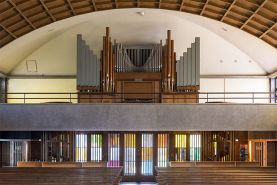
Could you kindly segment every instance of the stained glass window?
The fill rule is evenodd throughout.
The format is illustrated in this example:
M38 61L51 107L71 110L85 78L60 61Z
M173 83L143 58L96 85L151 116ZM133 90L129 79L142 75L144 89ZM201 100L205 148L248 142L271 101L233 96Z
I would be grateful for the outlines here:
M153 175L153 134L142 134L142 166L141 171L142 175L146 176L150 176Z
M158 149L157 166L160 167L167 167L169 162L169 134L158 134Z
M175 137L175 160L178 161L185 161L186 159L186 135L184 134L176 134Z
M102 159L102 135L100 134L91 134L91 162L95 162L103 160Z
M136 135L134 134L124 134L124 175L127 176L134 176L136 173L136 164L135 166L136 158Z
M87 135L85 134L76 134L76 140L75 142L76 146L75 151L76 149L76 162L87 162Z
M120 158L120 142L119 144L120 138L120 134L108 134L108 166L111 167L115 167L119 166Z
M194 135L190 135L190 161L200 161L201 159L201 146L200 142L201 144L200 135L198 134L192 134Z

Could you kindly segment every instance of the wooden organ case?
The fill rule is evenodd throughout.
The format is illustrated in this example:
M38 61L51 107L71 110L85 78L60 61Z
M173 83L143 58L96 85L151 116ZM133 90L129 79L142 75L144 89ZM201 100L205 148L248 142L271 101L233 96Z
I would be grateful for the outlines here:
M103 36L103 49L99 60L97 56L82 39L82 35L77 34L77 79L78 103L199 103L199 97L198 90L200 90L200 38L196 38L194 43L182 55L178 61L176 58L176 53L174 50L174 40L171 40L171 31L167 30L167 36L166 43L163 47L162 41L158 44L151 46L124 46L114 40L113 44L111 40L109 26L106 29L106 36Z

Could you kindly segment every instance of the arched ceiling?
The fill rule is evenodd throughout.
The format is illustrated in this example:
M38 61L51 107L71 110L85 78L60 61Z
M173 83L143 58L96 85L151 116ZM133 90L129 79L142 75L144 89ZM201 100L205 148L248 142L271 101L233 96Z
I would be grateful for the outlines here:
M132 8L153 8L170 10L184 12L199 15L223 22L233 26L253 35L263 40L275 48L277 48L277 0L0 0L0 47L2 47L22 36L39 28L57 21L71 17L92 12L115 9Z

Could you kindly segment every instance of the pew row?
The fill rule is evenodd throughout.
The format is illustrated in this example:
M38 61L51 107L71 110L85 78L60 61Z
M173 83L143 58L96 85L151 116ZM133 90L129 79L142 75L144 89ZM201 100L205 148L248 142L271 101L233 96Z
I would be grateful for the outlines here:
M77 168L44 168L38 167L30 168L26 167L18 168L4 167L6 168L0 168L0 184L17 185L26 184L30 185L31 184L42 185L66 184L77 185L81 184L106 185L116 185L121 182L122 178L120 175L122 171L123 167L101 167L81 168L83 167Z
M80 167L107 167L107 162L105 161L101 161L99 162L17 162L17 167Z
M170 162L170 167L260 167L260 162L252 162L234 161L184 161L178 162L180 161L174 161Z
M240 185L251 184L260 185L264 184L269 185L277 184L277 169L269 167L254 167L247 168L239 167L241 168L233 167L224 167L226 168L218 167L168 167L163 168L161 167L155 167L156 173L157 171L156 181L159 185L192 184L213 184L236 185Z

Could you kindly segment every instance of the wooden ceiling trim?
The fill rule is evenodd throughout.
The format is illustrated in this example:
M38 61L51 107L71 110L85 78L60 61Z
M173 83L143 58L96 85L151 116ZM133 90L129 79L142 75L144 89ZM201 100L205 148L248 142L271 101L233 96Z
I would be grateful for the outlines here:
M253 14L254 11L250 9L249 9L241 4L239 3L237 3L233 5L244 10L252 14Z
M212 7L220 9L225 11L229 10L225 7L223 6L221 6L212 2L209 2L208 5ZM209 1L210 1L211 0L209 0Z
M74 15L77 15L72 5L70 0L67 0L67 2L69 5Z
M184 4L185 0L182 0L181 4L180 5L179 11L182 11L182 8ZM161 0L160 1L161 3ZM208 1L209 0L207 0L207 1Z
M93 5L94 10L96 13L97 9L97 8L94 0L91 0L91 1Z
M33 29L36 29L36 27L25 15L16 5L13 0L8 0L9 3L10 1L10 5L11 3L13 7L19 12L22 17L24 17L25 20L31 25Z
M41 3L50 16L55 23L56 19L50 11L46 5L45 6L44 0L40 0Z
M18 37L14 34L7 28L1 23L0 22L0 26L8 33L14 38L16 39Z
M261 38L265 36L265 35L277 25L277 22L271 26L268 30L258 37Z
M276 24L277 14L276 10L277 4L277 0L163 0L96 0L0 0L0 16L1 24L4 26L13 34L18 38L21 35L31 31L37 28L65 18L82 14L89 13L96 11L101 11L122 8L157 8L184 12L198 15L217 20L236 27L253 35L270 44L277 42L276 34L277 32L277 28ZM9 38L4 41L0 40L0 45L2 46L12 40ZM10 38L17 39L7 31L3 29L3 33L10 35ZM271 41L273 38L274 42Z
M263 13L259 12L255 15L258 15L268 20L269 22L274 23L275 23L272 19Z
M229 2L228 0L218 0L225 3L230 5L234 2Z
M252 5L259 6L261 5L257 2L253 0L244 0L246 1L252 4Z
M253 12L253 13L247 20L240 28L240 29L244 29L243 28L253 17L259 10L260 12L260 10L268 1L269 0L264 0L262 4L257 8L255 12Z
M204 5L202 10L200 14L202 16L209 2L209 0L206 0L206 3Z
M238 0L233 0L233 1L230 5L228 9L223 16L220 21L222 22L227 15L230 11L233 6L236 2ZM221 1L222 1L223 0L221 0Z

